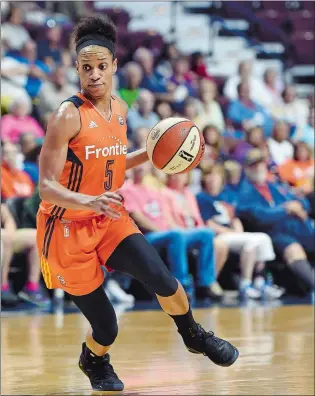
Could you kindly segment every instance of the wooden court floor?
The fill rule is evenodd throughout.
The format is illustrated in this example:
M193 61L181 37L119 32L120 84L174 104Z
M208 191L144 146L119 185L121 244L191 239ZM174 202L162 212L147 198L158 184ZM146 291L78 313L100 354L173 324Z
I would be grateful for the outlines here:
M191 354L185 350L170 318L160 311L125 312L119 318L120 334L111 352L112 360L117 372L125 384L125 395L314 395L314 319L312 306L286 306L271 308L258 306L253 308L216 308L195 310L195 316L205 327L213 329L217 334L232 341L240 350L240 357L236 364L229 368L221 368L216 366L205 357ZM79 314L12 317L1 318L2 344L1 395L83 395L100 394L91 392L88 380L77 367L80 346L88 325L84 318Z

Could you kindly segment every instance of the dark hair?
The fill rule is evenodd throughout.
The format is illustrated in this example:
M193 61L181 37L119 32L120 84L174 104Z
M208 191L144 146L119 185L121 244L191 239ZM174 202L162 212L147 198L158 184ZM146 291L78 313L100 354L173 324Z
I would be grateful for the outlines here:
M38 157L40 154L42 147L42 145L38 145L32 149L25 157L25 161L35 163L37 162Z
M76 45L84 36L95 35L101 36L116 45L117 40L116 33L116 28L113 22L107 15L103 16L96 15L98 16L90 16L82 18L75 27L71 37Z
M198 59L202 57L203 56L201 52L199 51L192 53L191 58L191 69L194 70L197 68Z

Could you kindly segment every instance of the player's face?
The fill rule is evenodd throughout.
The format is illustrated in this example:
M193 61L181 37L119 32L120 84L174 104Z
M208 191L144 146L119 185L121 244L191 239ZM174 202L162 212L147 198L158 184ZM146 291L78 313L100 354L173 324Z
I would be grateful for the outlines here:
M106 48L98 46L89 46L82 49L79 54L76 66L79 75L81 87L83 91L93 98L98 99L110 94L112 89L112 79L117 69L117 59L113 59L112 53Z

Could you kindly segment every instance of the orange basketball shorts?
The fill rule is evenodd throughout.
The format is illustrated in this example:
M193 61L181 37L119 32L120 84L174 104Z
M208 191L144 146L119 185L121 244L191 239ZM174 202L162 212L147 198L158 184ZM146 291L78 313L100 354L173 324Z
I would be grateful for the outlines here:
M103 215L85 220L59 220L58 218L42 213L40 210L37 215L37 246L40 259L41 269L46 285L49 289L58 288L63 289L70 294L77 296L88 294L95 290L103 283L104 273L101 266L105 266L106 262L120 242L130 235L140 232L129 215L127 211L121 211L121 217L117 220L111 219Z

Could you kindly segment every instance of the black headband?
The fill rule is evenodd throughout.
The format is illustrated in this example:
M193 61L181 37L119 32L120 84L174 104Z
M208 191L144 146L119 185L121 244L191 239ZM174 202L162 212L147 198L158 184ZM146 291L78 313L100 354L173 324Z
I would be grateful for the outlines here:
M102 36L98 35L88 35L81 38L76 45L76 50L77 54L79 53L81 49L88 46L93 45L101 46L107 48L112 52L113 56L115 56L115 44Z

